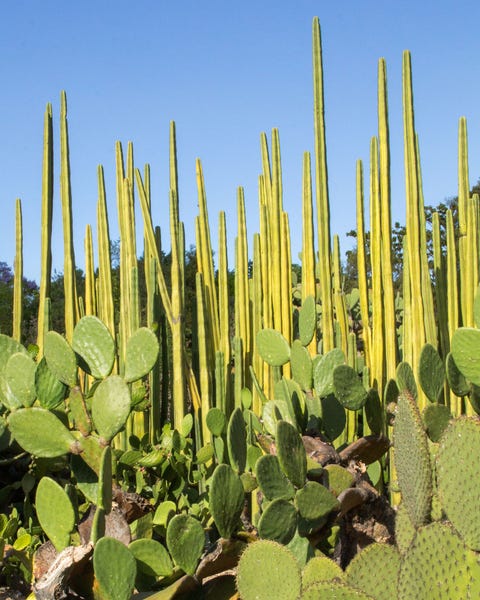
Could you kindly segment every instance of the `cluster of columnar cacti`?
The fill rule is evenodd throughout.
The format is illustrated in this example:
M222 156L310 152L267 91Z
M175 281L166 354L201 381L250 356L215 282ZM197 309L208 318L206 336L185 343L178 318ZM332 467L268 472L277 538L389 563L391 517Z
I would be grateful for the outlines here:
M66 98L62 92L60 120L60 191L64 238L64 335L50 330L51 245L53 196L52 106L45 113L42 194L42 245L37 347L26 350L21 344L22 214L17 200L15 276L12 337L0 334L0 449L19 446L32 457L31 471L41 473L32 496L36 521L62 558L81 547L93 581L88 593L98 599L129 599L133 591L164 587L150 598L158 600L202 594L228 599L238 592L243 600L277 597L297 599L344 598L406 600L423 593L425 598L473 598L478 596L480 536L476 492L480 474L473 457L479 444L480 382L480 295L475 296L478 283L478 196L469 194L466 123L460 120L459 157L458 232L454 230L452 211L446 212L447 252L442 256L439 215L433 218L434 284L429 271L418 140L415 130L410 55L404 53L403 86L407 216L402 297L395 301L392 273L390 206L390 161L385 61L380 59L378 77L378 137L372 137L369 175L370 225L370 264L367 258L362 164L357 163L358 288L344 293L338 237L330 233L320 28L316 18L313 25L316 233L315 244L311 158L305 152L303 164L301 283L293 278L288 216L283 208L279 133L273 129L270 149L265 134L261 136L262 173L259 178L259 233L255 235L250 269L243 189L238 189L234 308L229 297L225 214L220 212L218 264L214 264L204 179L200 160L196 165L199 214L196 220L196 325L193 332L194 362L185 341L185 237L180 215L175 125L171 123L169 192L171 272L167 286L159 228L154 228L149 166L136 170L131 143L125 161L121 144L116 145L116 197L120 233L119 294L120 319L115 317L108 214L102 167L98 171L97 239L98 266L95 270L92 230L87 226L85 241L85 295L81 299L76 288ZM375 544L358 554L344 571L321 551L338 558L341 530L350 511L375 500L386 484L397 508L396 545ZM151 514L144 523L137 515L124 538L112 534L112 486L144 493ZM135 215L136 197L142 211L146 306L140 306L139 269ZM68 483L45 466L42 471L34 461L60 459L68 472ZM35 583L38 598L51 597L54 583L48 577ZM89 523L86 540L78 511ZM394 452L388 449L394 421ZM379 565L389 573L378 580ZM403 305L398 327L396 310Z

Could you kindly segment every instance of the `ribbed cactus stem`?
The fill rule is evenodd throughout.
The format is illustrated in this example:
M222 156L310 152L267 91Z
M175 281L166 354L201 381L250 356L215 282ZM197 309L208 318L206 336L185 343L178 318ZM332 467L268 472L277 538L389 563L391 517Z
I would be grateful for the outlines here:
M408 253L410 282L412 302L412 336L411 361L412 367L416 370L420 352L426 340L425 334L424 303L418 299L422 298L422 275L421 258L419 250L421 243L420 239L419 192L419 186L417 152L415 133L412 84L411 61L410 53L406 50L403 55L403 99L404 121L404 147L406 182L406 223L408 238Z
M14 262L14 279L13 302L13 314L12 337L21 343L23 310L23 295L22 291L23 269L23 241L22 218L21 201L17 197L16 202L16 250Z
M253 286L252 301L253 307L252 311L253 329L255 333L262 329L262 314L263 298L262 279L261 256L261 243L259 234L254 234L254 238L253 279ZM262 373L263 363L264 362L259 353L256 344L253 344L252 355L252 363L255 373ZM253 399L253 410L257 415L261 415L261 410L262 402L257 390L254 385L252 389Z
M292 317L292 305L291 301L292 295L292 274L291 255L290 232L288 216L286 212L282 210L281 217L281 262L282 268L281 273L282 277L281 282L282 306L282 334L291 345L292 341L292 332L293 328ZM291 369L289 361L283 367L283 375L287 378L291 376Z
M236 337L242 338L242 352L244 363L245 373L246 375L251 362L251 306L249 290L248 271L248 249L246 224L245 203L243 188L239 188L237 194L237 212L238 234L236 240L235 270L236 272L235 284L236 308L238 314L235 319L237 326L235 333Z
M341 338L341 344L340 346L346 357L348 352L348 323L342 277L340 253L340 244L338 235L334 235L333 258L333 293L334 307L337 321L339 326Z
M95 277L93 248L93 242L91 226L87 224L86 228L84 244L85 254L85 315L97 315L97 310Z
M316 297L315 260L314 233L313 208L311 166L311 162L310 153L305 152L303 156L302 200L302 283L301 288L303 301L309 296ZM316 335L314 335L308 347L309 352L311 356L315 356L317 351Z
M359 159L356 164L356 214L357 236L357 263L358 285L360 300L360 310L362 322L362 336L364 343L365 364L371 369L371 332L368 293L366 247L364 216L363 166Z
M206 423L206 416L211 406L211 387L210 366L208 360L208 341L206 333L206 325L205 288L202 274L197 272L196 279L197 326L199 365L199 372L201 403L201 419L203 444L210 440L211 435ZM175 423L179 423L180 415L175 415ZM174 409L176 412L176 405Z
M98 180L97 224L98 261L99 301L98 306L99 316L109 329L111 334L115 337L114 307L112 283L110 238L103 169L100 165L97 170Z
M378 164L378 150L377 137L372 137L370 148L370 221L371 243L370 247L372 276L372 357L371 370L372 384L382 393L385 375L385 354L384 321L382 291L382 240L380 198Z
M380 195L381 250L383 314L384 322L385 364L387 378L394 378L397 364L397 347L394 291L393 286L391 249L392 245L391 232L391 205L390 182L390 157L388 111L386 64L384 59L380 59L378 65L378 131L379 153Z
M218 234L218 289L219 311L220 337L220 342L224 369L223 380L225 388L224 393L226 405L224 408L229 405L230 395L229 373L231 352L230 345L230 315L229 302L228 279L228 267L227 244L226 223L224 211L220 211L219 215Z
M60 130L60 195L62 207L63 234L64 240L64 291L65 311L64 315L65 323L65 335L67 340L71 342L77 313L76 294L75 263L73 241L72 206L70 175L69 148L67 116L67 104L65 92L61 92Z
M313 67L314 101L315 163L315 170L317 219L320 284L320 298L322 306L322 331L323 353L326 353L334 348L334 328L331 283L331 262L330 215L328 188L324 110L323 73L320 26L317 16L313 21Z
M273 315L273 325L276 330L282 332L282 303L284 300L282 297L282 286L281 282L282 274L281 251L281 224L282 202L282 187L281 176L280 151L278 131L274 129L272 132L272 177L271 196L268 214L268 218L270 238L270 246L271 250L270 257L271 284Z
M432 216L432 229L433 249L435 293L435 299L437 310L441 356L446 357L450 349L450 343L448 331L447 294L447 285L446 260L442 252L442 244L441 239L439 214L435 211Z
M44 336L48 330L48 326L45 322L46 300L50 295L51 267L52 260L51 251L52 218L53 202L53 138L52 115L52 107L49 102L46 107L44 119L43 148L42 177L42 206L41 229L41 263L39 295L37 343L39 350L39 358L43 357L43 352Z
M197 241L197 253L200 248L200 254L199 271L203 274L206 297L206 307L212 333L213 337L213 346L214 352L220 348L220 335L218 311L218 300L216 291L213 261L213 255L210 236L210 231L206 199L205 185L202 166L200 160L196 160L196 171L199 211L199 231L200 235Z

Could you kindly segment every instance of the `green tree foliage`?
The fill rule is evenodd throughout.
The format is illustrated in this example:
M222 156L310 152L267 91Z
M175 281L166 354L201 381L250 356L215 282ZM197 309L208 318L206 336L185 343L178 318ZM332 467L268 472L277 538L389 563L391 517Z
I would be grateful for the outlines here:
M26 345L35 342L36 336L39 290L38 285L34 281L23 278L23 312L22 335L22 342ZM13 291L14 275L12 268L6 262L0 262L0 332L12 336Z

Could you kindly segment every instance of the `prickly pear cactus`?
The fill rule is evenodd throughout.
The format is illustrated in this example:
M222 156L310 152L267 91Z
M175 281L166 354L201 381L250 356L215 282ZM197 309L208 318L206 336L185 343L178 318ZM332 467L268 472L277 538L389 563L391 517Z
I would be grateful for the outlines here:
M356 555L346 569L346 582L351 586L365 593L370 595L377 600L392 600L396 598L396 592L397 582L401 564L401 556L397 549L393 546L383 544L375 543L368 546Z
M412 543L406 552L401 565L398 583L398 600L456 600L480 597L480 568L477 555L466 547L461 539L451 526L436 521L419 529Z
M241 556L237 570L237 589L242 600L270 600L274 598L282 598L282 600L298 600L301 588L301 575L299 566L294 556L287 548L275 542L266 540L261 540L249 544Z
M451 343L451 351L456 365L460 372L473 384L480 386L480 330L468 327L461 327L454 332Z
M81 359L83 369L97 379L102 379L110 375L114 364L115 356L115 344L109 330L101 320L94 316L89 315L84 317L79 320L75 327L73 335L72 344L73 349Z
M277 453L281 468L290 481L297 487L301 487L305 484L307 467L306 452L301 438L295 427L286 421L280 420L277 424L276 437L277 449Z
M419 360L418 377L420 385L428 399L432 402L437 402L440 395L443 389L445 378L445 368L438 352L431 344L425 344L421 352Z
M40 481L37 488L35 505L36 507L37 517L42 528L53 544L58 552L70 545L70 535L73 531L75 523L75 515L73 506L68 495L62 487L52 479L48 477L43 477Z
M205 533L203 528L199 521L190 515L184 514L179 514L172 518L168 525L167 529L166 540L168 549L174 561L186 574L193 575L204 549L205 543Z
M125 545L119 541L115 539L107 537L103 537L96 543L93 557L94 575L95 573L94 592L95 598L99 600L130 600L134 588L136 573L136 564L135 557Z
M283 498L289 500L294 498L295 491L293 486L282 470L278 459L276 455L267 454L259 458L255 465L255 472L258 484L262 492L267 500L273 500L277 498Z
M302 588L304 589L314 583L326 581L340 581L345 579L345 573L338 564L331 559L325 556L316 556L307 562L302 571Z
M301 596L301 600L375 600L374 598L342 582L328 581L323 581L321 582L313 583L304 590Z
M472 418L461 417L451 422L441 439L437 457L437 476L438 492L442 506L448 518L459 533L468 547L476 551L480 551L480 505L479 498L480 464L478 460L480 453L480 419L476 417Z
M266 328L258 332L256 342L258 351L263 360L271 366L281 366L290 360L290 347L287 341L282 334L272 329Z
M399 396L394 428L394 446L395 450L394 457L399 486L401 490L403 501L415 528L427 523L430 513L433 483L428 441L417 405L412 395L404 390Z
M294 536L297 525L297 511L292 503L282 498L278 498L268 503L258 522L258 533L261 538L275 541L284 544L288 544Z
M240 516L244 507L245 494L241 478L229 465L221 464L216 467L212 478L210 490L210 510L220 535L224 538L230 538L234 531L238 529Z

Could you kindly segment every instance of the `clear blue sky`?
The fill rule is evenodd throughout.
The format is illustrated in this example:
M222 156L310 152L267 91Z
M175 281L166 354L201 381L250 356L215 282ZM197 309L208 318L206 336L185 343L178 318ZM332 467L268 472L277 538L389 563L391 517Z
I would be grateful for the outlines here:
M112 237L117 237L114 178L114 141L133 141L137 165L151 164L155 224L161 224L168 247L168 121L176 120L178 136L181 216L185 223L188 243L194 243L194 217L197 213L194 158L202 158L214 241L219 209L226 210L230 248L236 233L235 197L237 185L245 187L249 239L257 229L257 178L260 170L259 133L279 127L284 179L284 206L290 215L294 258L301 246L301 168L303 151L313 149L311 51L311 19L317 14L321 22L326 92L326 124L332 233L340 233L343 250L352 243L343 234L355 226L355 160L360 157L367 163L370 137L376 134L376 82L378 57L387 58L391 136L393 219L404 221L404 196L401 100L401 61L404 48L412 51L417 130L420 138L425 200L431 205L457 193L457 119L465 114L469 125L471 185L480 177L480 3L476 0L441 1L265 0L224 1L102 0L91 1L18 0L3 3L0 24L0 120L1 208L0 260L14 263L14 203L17 196L23 201L26 276L39 277L41 167L43 115L46 102L53 102L56 145L58 149L59 93L64 88L68 96L74 223L77 264L83 268L83 236L87 222L95 226L97 190L96 169L98 163L105 165ZM55 191L53 251L55 269L62 271L63 252L58 184Z

